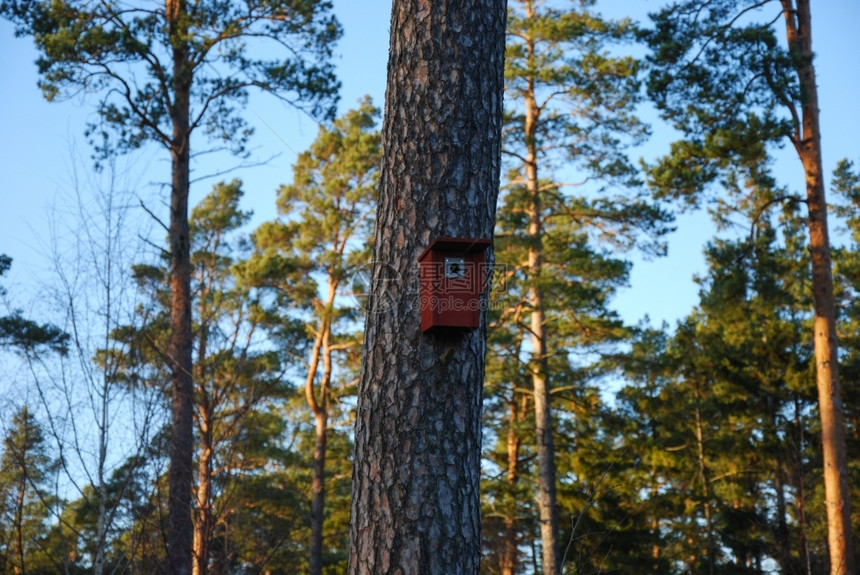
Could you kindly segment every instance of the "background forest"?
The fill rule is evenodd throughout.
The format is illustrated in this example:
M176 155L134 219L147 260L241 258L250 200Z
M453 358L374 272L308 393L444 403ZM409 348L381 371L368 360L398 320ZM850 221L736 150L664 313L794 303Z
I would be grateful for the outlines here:
M726 0L645 3L629 10L610 1L508 0L505 124L484 392L482 488L483 573L628 573L827 573L830 561L813 325L813 278L804 165L795 150L807 95L794 72L803 58L789 51L781 2ZM215 3L196 25L192 48L213 61L190 105L201 114L191 129L188 236L191 349L194 574L338 574L346 571L354 418L381 154L380 134L384 63L350 70L331 64L337 40L364 58L349 28L364 3L276 2L304 11L305 25L263 32L217 50L210 30L229 17L230 3ZM157 27L145 18L113 37L108 26L74 41L59 33L69 14L27 20L34 7L70 4L1 1L2 34L40 43L39 87L69 113L67 140L45 163L65 166L61 184L34 177L10 192L26 203L33 185L60 188L43 234L34 223L38 250L0 246L0 387L0 574L166 573L171 404L171 291L169 158L176 174L176 144L162 128L171 106L159 107L157 66L132 62L106 81L130 77L138 98L90 81L68 62L95 67L152 50ZM822 147L839 139L823 166L830 218L848 494L854 502L853 531L860 529L860 306L860 176L857 144L824 129ZM637 268L659 260L694 278L696 302L673 296L677 276L649 278L652 286L666 284L657 312L637 303ZM273 61L258 43L268 33L297 60ZM829 31L813 19L814 46L834 46ZM9 92L27 89L13 73L4 83ZM835 1L829 9L859 15L856 7ZM845 68L845 86L857 85L858 72ZM682 259L693 250L704 255L700 266ZM378 26L368 52L387 39ZM820 60L841 62L846 54L820 53ZM678 244L677 226L697 227ZM821 92L846 91L819 78ZM387 23L387 4L372 15ZM856 133L856 114L841 132Z

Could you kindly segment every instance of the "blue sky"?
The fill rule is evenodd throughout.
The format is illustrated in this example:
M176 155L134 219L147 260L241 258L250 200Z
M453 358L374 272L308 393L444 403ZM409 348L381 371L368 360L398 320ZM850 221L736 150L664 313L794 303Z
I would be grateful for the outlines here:
M0 252L14 257L12 273L3 283L20 306L31 307L45 278L51 222L68 202L76 154L78 171L89 169L89 151L83 135L86 122L93 117L94 100L77 98L60 103L46 103L37 88L36 53L29 38L14 39L12 25L0 20L0 70L4 71L0 91L0 163L4 186L0 216ZM814 44L819 86L825 166L828 175L839 158L860 159L860 38L855 29L860 17L860 3L855 0L829 0L813 3ZM702 247L714 232L704 214L680 217L677 232L672 236L668 257L650 261L635 260L630 287L618 296L615 307L632 323L648 313L654 321L673 321L689 312L698 299L691 275L703 271ZM239 170L224 177L240 177L245 183L246 209L254 209L256 223L273 217L276 186L289 181L291 162L316 136L317 126L309 118L266 98L252 98L245 117L257 128L252 144L257 159L281 154L264 166ZM342 83L341 112L353 106L365 94L370 94L378 106L383 106L391 0L335 0L335 9L346 31L338 49L338 67ZM170 170L163 153L154 149L131 158L134 173L145 172L133 184L157 211L160 190L155 182L168 180ZM656 0L601 0L600 5L607 15L640 17L664 3ZM803 180L799 162L785 153L787 159L778 165L778 176L799 191ZM640 152L648 158L664 152L668 141L657 124L654 139ZM194 187L192 202L201 199L215 180L205 180ZM200 165L197 176L211 168Z

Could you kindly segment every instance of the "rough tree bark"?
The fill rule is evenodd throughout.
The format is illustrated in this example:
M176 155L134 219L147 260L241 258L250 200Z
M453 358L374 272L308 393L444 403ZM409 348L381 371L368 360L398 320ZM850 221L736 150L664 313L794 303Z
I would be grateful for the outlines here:
M371 287L356 422L349 575L478 573L481 555L479 491L481 436L480 424L486 331L485 313L479 330L449 334L427 335L421 333L416 257L438 236L492 238L499 182L506 0L393 0L385 118L382 132L383 156L374 256L376 263Z
M809 241L812 266L814 318L814 345L821 425L829 549L832 575L852 575L856 572L851 517L843 407L838 362L838 352L831 255L827 219L827 207L824 189L817 87L813 62L810 4L809 0L781 0L786 26L786 33L789 49L796 63L795 68L802 92L800 130L791 139L804 167L807 197Z

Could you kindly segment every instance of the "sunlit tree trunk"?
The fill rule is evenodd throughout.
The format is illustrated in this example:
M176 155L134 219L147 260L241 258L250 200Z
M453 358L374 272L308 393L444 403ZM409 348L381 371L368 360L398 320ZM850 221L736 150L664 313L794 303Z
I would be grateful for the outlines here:
M538 505L540 517L540 527L543 555L543 575L557 575L559 570L558 515L556 499L554 443L550 394L543 301L539 286L533 284L529 290L529 303L532 308L531 317L532 349L532 384L534 396L538 463ZM534 282L537 282L541 267L540 252L535 248L529 250L529 262ZM537 242L540 236L538 220L531 223L532 238Z
M662 547L657 539L657 535L659 532L659 518L655 513L651 517L650 524L651 532L655 540L651 547L651 558L654 560L653 565L651 570L656 572L659 568L659 564L662 552ZM652 499L656 498L657 494L656 484L652 487L651 494Z
M312 351L306 382L306 397L314 417L315 431L312 472L311 527L310 559L309 563L311 575L321 575L323 563L323 536L325 517L325 474L329 392L332 374L332 346L331 341L332 321L331 317L337 291L337 282L329 276L327 297L322 306L319 329L316 335ZM323 367L319 384L319 395L315 391L315 381L321 362Z
M512 395L508 400L508 427L506 443L507 451L507 460L506 481L508 490L504 513L503 552L500 566L502 575L514 575L518 572L519 562L519 530L517 526L517 512L516 489L520 479L519 468L520 450L522 442L519 427L529 406L528 396L523 394L518 397L516 390L512 389Z
M438 1L394 0L383 138L383 155L374 257L377 264L371 288L357 405L349 575L409 573L419 575L445 573L478 574L481 555L480 510L481 410L485 347L485 311L480 330L423 335L420 324L420 300L416 291L417 257L437 237L492 238L499 182L506 8L504 0Z
M198 478L196 490L196 504L194 512L193 559L193 575L206 575L209 571L210 545L212 530L214 524L212 504L212 460L214 453L212 430L214 419L207 404L198 408L198 427L200 431L200 444L198 450Z
M211 535L214 524L212 486L212 466L214 454L214 441L213 434L215 422L214 409L207 391L204 387L206 379L204 368L207 352L207 327L201 324L198 345L197 377L199 385L197 404L197 426L199 433L199 443L197 451L197 479L195 505L193 510L192 575L205 575L209 572ZM200 298L201 318L205 317L205 296ZM205 323L205 318L200 323Z
M215 422L213 405L206 386L206 378L205 366L208 353L209 333L207 302L207 297L212 286L206 280L206 273L201 269L202 281L202 292L198 297L198 313L200 317L197 338L197 352L196 375L198 389L196 400L197 425L199 436L199 443L197 451L197 479L195 505L193 513L192 566L192 575L205 575L209 572L210 542L213 521L212 512L212 459L214 455L213 429Z
M810 0L782 0L789 48L795 57L797 74L803 96L801 100L801 133L796 133L792 140L804 167L813 283L814 328L814 341L818 398L821 425L829 549L832 575L852 574L856 573L852 528L843 408L839 375L837 338L831 255L822 164L818 98L811 38Z
M292 184L283 186L278 193L278 210L285 220L263 224L255 235L257 254L250 260L251 268L262 272L254 281L278 289L280 301L307 311L309 319L300 336L309 338L309 356L306 362L305 397L314 425L310 489L310 535L308 563L310 575L321 575L326 559L324 540L331 549L342 534L335 531L324 532L327 525L326 503L331 482L327 477L330 408L335 407L332 394L337 375L352 372L349 349L358 346L358 338L351 334L356 316L347 299L338 297L344 281L357 264L369 260L371 210L376 204L380 149L376 120L379 113L367 96L357 109L348 111L329 127L322 128L308 150L299 155L294 166ZM280 312L271 316L275 329L281 328ZM258 256L267 259L268 263L257 268L253 263ZM304 275L309 275L315 288L308 291ZM268 258L273 254L282 265L272 265ZM335 374L335 365L346 368ZM345 352L342 361L336 354Z
M525 185L530 198L528 269L530 285L528 292L528 303L531 310L530 329L531 333L532 357L531 365L534 400L538 463L538 504L543 555L542 560L543 575L557 575L559 571L558 513L556 498L556 476L549 374L545 325L545 313L540 284L542 265L542 219L538 165L537 123L540 112L536 99L534 79L529 77L525 97L525 118L524 123L526 154L524 165ZM533 62L535 47L533 42L526 38L525 44L529 62ZM527 7L527 17L532 18L535 12L530 3Z
M310 571L311 575L318 575L322 574L323 558L323 536L325 516L325 468L327 441L326 427L328 418L326 411L322 409L314 414L315 426L315 434L312 488L311 513L311 522Z

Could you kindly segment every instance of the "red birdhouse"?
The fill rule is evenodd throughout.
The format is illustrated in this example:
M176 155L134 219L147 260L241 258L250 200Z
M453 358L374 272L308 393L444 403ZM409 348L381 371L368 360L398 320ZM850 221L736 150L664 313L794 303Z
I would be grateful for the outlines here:
M435 239L419 256L422 333L432 332L470 330L479 327L481 306L480 298L488 284L488 268L485 255L487 248L492 245L492 239L452 238Z

